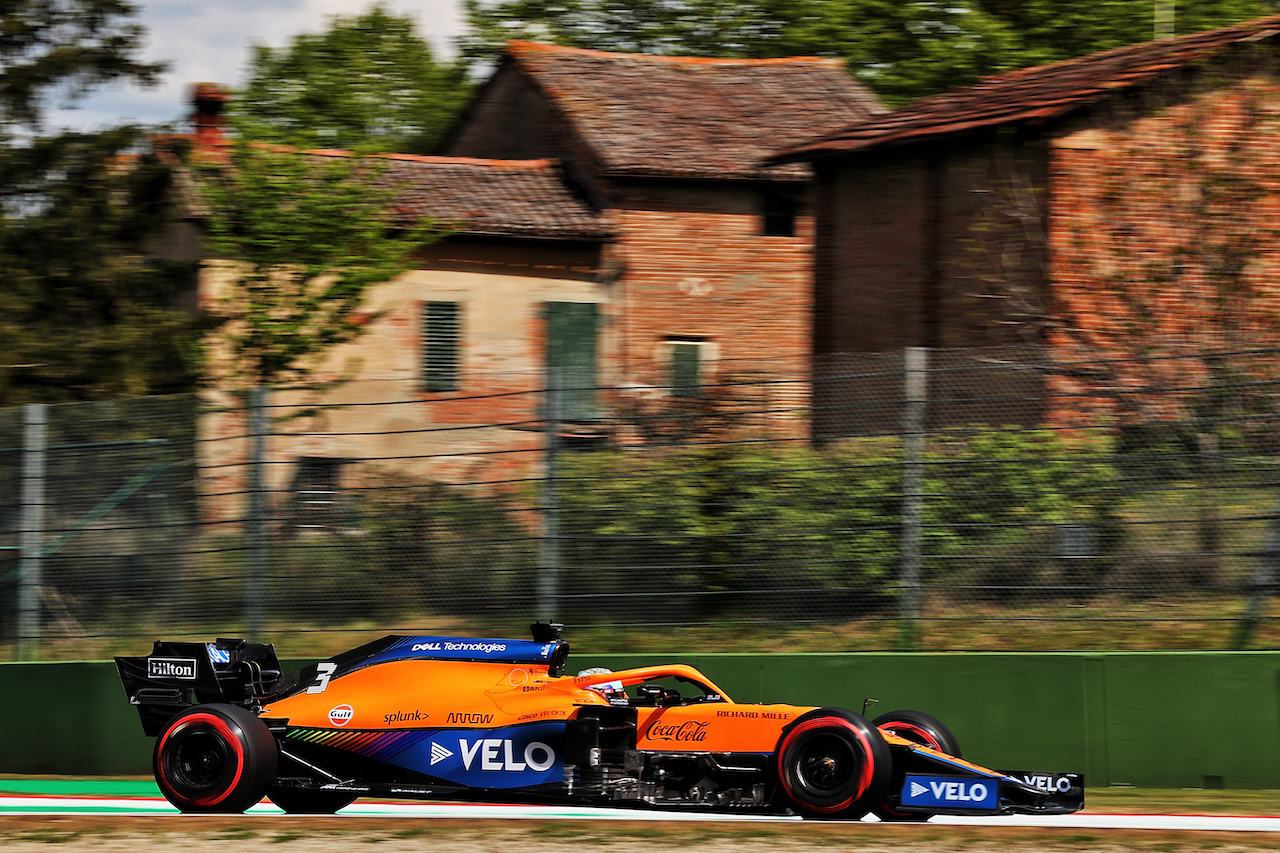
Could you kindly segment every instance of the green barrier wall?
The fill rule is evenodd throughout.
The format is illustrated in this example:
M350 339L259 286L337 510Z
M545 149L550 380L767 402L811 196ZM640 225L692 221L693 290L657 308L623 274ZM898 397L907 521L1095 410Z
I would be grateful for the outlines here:
M1233 653L980 654L576 655L569 661L574 670L590 666L627 667L679 662L696 666L739 702L786 702L862 709L864 698L878 699L867 715L908 707L940 717L957 734L967 758L1003 770L1085 771L1088 786L1218 787L1280 789L1280 652ZM0 754L0 773L114 775L150 773L151 740L143 737L135 710L127 704L111 663L0 664L0 725L6 736Z

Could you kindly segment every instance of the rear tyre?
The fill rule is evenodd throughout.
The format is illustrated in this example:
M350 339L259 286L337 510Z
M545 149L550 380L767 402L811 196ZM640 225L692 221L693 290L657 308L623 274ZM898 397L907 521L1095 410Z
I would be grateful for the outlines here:
M899 710L880 715L872 722L880 731L889 732L912 742L932 748L957 758L961 757L960 745L954 734L938 719L922 712L907 710ZM872 810L882 821L926 821L933 817L931 813L898 811L883 801ZM897 768L890 789L891 793L900 791L904 782L905 768Z
M332 814L349 805L357 799L357 795L349 792L318 790L299 788L271 788L267 793L268 798L285 812L291 814Z
M802 716L789 726L779 742L776 752L779 789L789 805L804 816L814 818L857 820L885 798L891 778L891 755L887 745L877 729L861 716L841 709L818 709Z
M181 811L188 813L240 813L259 801L276 775L278 756L275 740L263 722L246 709L228 704L205 704L191 707L178 714L160 732L153 756L153 768L158 786L166 798Z

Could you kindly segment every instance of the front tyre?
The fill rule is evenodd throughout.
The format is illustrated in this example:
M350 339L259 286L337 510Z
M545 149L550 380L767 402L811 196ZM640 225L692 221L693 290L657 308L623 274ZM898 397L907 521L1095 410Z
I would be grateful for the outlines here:
M332 814L349 805L357 799L357 795L353 793L299 788L288 788L281 787L268 789L267 796L272 802L288 814Z
M891 733L904 739L939 751L957 758L961 757L960 745L954 734L938 719L922 712L907 710L899 710L880 715L873 720L873 724L881 731ZM872 811L883 821L928 821L932 814L924 812L899 812L888 803L881 801ZM890 792L900 791L904 782L905 767L895 772Z
M188 708L173 718L159 735L153 756L155 778L163 795L183 813L240 813L259 801L277 774L278 754L275 740L263 722L246 709L228 704L205 704Z
M891 778L891 755L887 745L877 729L862 716L840 709L820 709L801 716L785 730L776 750L779 789L791 807L807 817L852 820L859 819L885 798Z

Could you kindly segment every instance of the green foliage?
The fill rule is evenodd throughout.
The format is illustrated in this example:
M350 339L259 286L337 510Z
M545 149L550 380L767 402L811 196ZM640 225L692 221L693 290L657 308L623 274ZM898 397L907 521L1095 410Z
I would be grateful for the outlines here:
M467 55L477 58L492 56L507 38L523 38L604 50L734 57L817 55L846 58L851 71L893 105L975 81L981 76L1065 59L1154 38L1159 4L1148 0L1118 0L1106 3L1079 3L1072 0L979 0L966 4L929 0L814 0L805 4L771 0L671 2L667 0L500 0L494 4L466 0L471 34L461 41ZM1173 24L1180 35L1263 16L1277 9L1272 0L1211 0L1194 4L1178 3Z
M194 269L191 264L158 262L148 257L148 242L164 222L160 201L168 186L169 172L149 157L133 160L127 169L113 164L136 139L132 128L93 134L68 134L0 152L0 186L8 190L9 215L0 215L0 276L6 283L0 294L0 404L114 398L186 391L193 387L198 367L198 324L192 315L177 308L180 295L194 292Z
M146 38L142 28L132 21L138 7L126 0L10 0L4 4L0 30L0 142L10 142L15 126L39 127L43 109L48 106L50 96L76 99L97 85L117 81L131 81L144 85L152 84L165 66L140 62L134 57Z
M932 520L944 528L933 533L931 551L946 553L971 545L1016 542L1025 538L1029 529L1036 526L1096 525L1108 522L1121 494L1114 487L1118 477L1109 440L1065 439L1053 430L1004 429L979 431L971 434L945 434L931 445L926 490L935 504Z
M240 130L251 139L295 145L304 148L340 148L365 151L429 154L462 105L469 91L463 66L436 63L430 45L417 34L413 18L392 13L378 4L359 16L333 16L328 30L319 34L299 34L284 49L255 45L246 87L231 104Z
M175 308L178 296L195 284L190 266L149 261L147 242L163 222L167 172L150 157L134 157L144 138L139 128L124 127L92 132L45 133L42 112L59 98L73 102L95 86L112 82L152 83L163 66L136 61L144 33L131 20L136 7L120 0L21 0L6 4L0 23L0 278L5 282L0 301L0 404L122 397L189 390L194 381L198 332L190 317Z
M1112 442L1100 437L1067 437L1050 430L1001 429L941 435L931 445L927 463L924 549L932 576L947 578L962 586L992 587L991 594L1006 598L1022 587L1033 587L1055 582L1089 589L1101 581L1109 566L1104 557L1115 550L1119 542L1118 512L1125 494L1116 486L1121 479ZM1071 554L1070 536L1081 538L1076 547L1090 553Z
M299 617L348 619L389 618L430 610L453 617L487 614L500 607L518 590L531 588L534 543L529 541L511 502L499 496L476 496L465 488L438 484L411 486L392 476L380 487L358 492L341 518L335 518L326 536L294 535L278 545L272 573L277 612ZM343 547L333 547L332 536L340 539Z
M811 618L827 610L847 616L888 602L895 593L901 560L902 510L902 451L898 439L860 439L822 450L791 445L722 445L661 451L616 451L575 455L565 461L566 484L561 487L562 562L570 568L562 585L579 614L653 616L638 600L669 615L748 613L765 601L775 614L780 602L791 600ZM1019 566L1055 555L1054 533L1064 528L1088 529L1101 549L1112 547L1114 512L1119 501L1110 446L1042 431L1013 429L943 435L926 455L924 552L931 572L970 581L974 565L984 572L991 567L976 556L1005 553L1022 554ZM640 599L617 596L619 590L648 593Z
M224 323L214 342L227 348L211 361L211 370L251 384L268 384L286 378L304 376L332 346L355 338L363 329L362 302L369 288L397 277L408 268L410 253L441 235L426 222L404 229L394 220L395 188L383 182L384 164L374 158L313 156L242 142L235 144L229 164L208 163L201 176L212 255L226 262L221 271L231 279L211 313Z

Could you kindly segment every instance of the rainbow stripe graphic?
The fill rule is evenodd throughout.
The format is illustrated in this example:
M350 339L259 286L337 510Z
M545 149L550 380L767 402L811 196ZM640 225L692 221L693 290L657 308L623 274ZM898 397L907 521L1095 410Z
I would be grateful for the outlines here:
M298 728L287 731L287 738L304 742L337 748L376 760L387 761L438 733L439 729L425 729L386 731L335 730Z

